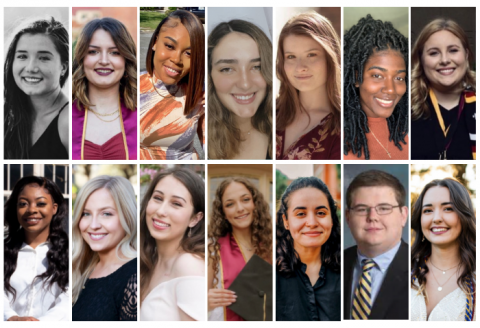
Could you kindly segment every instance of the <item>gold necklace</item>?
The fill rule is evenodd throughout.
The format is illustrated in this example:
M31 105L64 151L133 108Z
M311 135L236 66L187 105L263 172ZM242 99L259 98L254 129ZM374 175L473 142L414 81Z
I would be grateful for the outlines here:
M112 122L118 119L120 115L119 113L115 118L114 118L110 120L106 120L101 117L102 116L97 115L97 113L96 112L89 109L91 111L92 111L95 116L102 121L108 123L108 122ZM117 111L118 113L118 110Z
M97 118L99 116L104 116L102 117L109 116L113 115L118 112L118 109L111 113L103 114L100 113L90 108L88 109L93 112L96 116L97 114Z
M164 98L169 98L174 97L178 90L178 84L177 87L173 93L173 94L168 91L168 89L167 88L167 93L166 95L162 95L159 91L155 85L154 81L153 83L153 78L151 75L150 79L153 86L155 90L158 95Z
M388 140L387 143L387 148L385 148L382 144L377 138L371 129L370 130L370 131L376 140L382 147L386 152L389 157L391 158L390 152L388 150Z

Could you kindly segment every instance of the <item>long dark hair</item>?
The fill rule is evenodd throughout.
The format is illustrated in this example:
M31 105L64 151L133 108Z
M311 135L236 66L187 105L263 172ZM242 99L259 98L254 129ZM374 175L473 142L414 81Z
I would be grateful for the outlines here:
M19 39L25 34L43 34L48 36L52 40L59 55L62 63L65 67L65 73L60 76L60 87L63 87L69 75L68 69L69 51L69 36L67 31L61 23L52 17L51 20L37 20L21 30L14 36L7 53L4 68L4 84L5 88L4 93L4 147L5 159L28 159L28 151L31 146L31 135L34 116L33 109L29 98L25 94L17 85L14 79L13 70L14 57Z
M395 50L401 54L405 62L407 73L408 71L408 39L395 29L391 23L373 19L370 14L363 18L344 35L344 135L344 154L347 155L351 151L360 158L363 151L366 159L370 159L366 136L369 131L367 116L361 107L359 89L356 85L363 83L363 73L365 64L374 51ZM395 146L402 150L401 142L406 145L405 138L408 133L408 82L407 90L396 106L391 116L387 118L387 122L390 134L389 139L394 142ZM404 81L408 81L407 75Z
M432 248L431 244L428 240L424 238L421 225L422 207L425 194L430 188L438 186L448 188L453 209L457 214L461 224L461 232L458 238L459 244L459 253L461 266L458 267L459 271L463 264L464 269L456 282L468 296L471 292L468 286L473 274L476 272L476 220L474 208L468 191L461 183L451 178L441 180L434 180L427 184L423 189L415 203L412 210L412 220L411 227L415 233L415 240L412 247L411 265L412 275L411 285L413 289L418 289L414 282L415 277L420 288L424 290L426 283L426 275L429 271L429 267L425 264L425 260L431 256Z
M205 185L203 180L198 174L191 170L184 168L175 167L161 172L152 180L144 197L141 204L140 215L140 240L141 244L140 251L140 276L141 294L142 300L144 299L156 264L158 260L158 254L155 240L151 235L146 223L146 209L157 184L164 178L168 176L172 176L183 184L187 189L191 196L194 210L192 214L203 213L203 217L194 227L186 230L182 239L180 242L180 246L185 252L193 254L204 259L205 257Z
M190 37L191 50L190 71L178 84L186 86L186 94L184 111L184 115L188 115L200 101L204 94L205 72L205 32L202 24L198 18L191 12L184 10L176 10L161 21L153 33L148 47L146 61L146 68L150 76L153 76L154 66L154 55L155 51L152 49L156 42L162 27L170 26L167 23L174 18L180 20L182 25L186 28Z
M330 236L326 243L321 247L321 256L322 264L329 268L335 272L340 272L340 262L341 258L340 245L340 223L337 214L337 206L324 182L317 178L313 177L302 177L295 180L287 187L280 200L280 206L277 215L277 241L276 252L277 256L276 263L277 272L287 277L291 277L300 265L299 255L294 248L293 239L289 230L285 229L283 219L283 215L288 220L287 212L288 208L288 203L290 195L296 191L306 188L315 188L321 191L327 198L331 214L333 225Z
M17 182L11 194L4 207L5 227L7 232L7 236L4 240L4 291L13 295L13 301L16 297L16 291L10 284L10 278L15 271L17 266L18 253L25 239L24 231L21 227L17 217L17 204L19 195L28 184L36 184L47 191L51 195L53 202L58 205L57 213L53 216L50 224L48 240L51 246L47 253L46 258L48 263L47 270L42 274L35 277L33 284L37 279L44 280L44 287L52 288L55 283L64 293L67 289L69 276L69 248L68 235L63 229L63 223L68 217L67 205L58 186L50 180L43 177L29 176L21 179Z

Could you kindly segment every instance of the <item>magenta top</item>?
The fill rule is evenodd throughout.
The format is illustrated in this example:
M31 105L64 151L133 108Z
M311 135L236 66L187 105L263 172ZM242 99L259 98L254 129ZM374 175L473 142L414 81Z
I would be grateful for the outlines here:
M121 106L123 124L122 131L122 140L123 138L123 132L125 136L127 148L128 148L129 160L137 160L137 154L138 145L137 138L137 111L130 111L122 101ZM83 135L83 131L85 119L85 111L78 109L76 99L72 106L72 160L81 160ZM85 158L85 147L84 145L84 159L112 159L110 158Z

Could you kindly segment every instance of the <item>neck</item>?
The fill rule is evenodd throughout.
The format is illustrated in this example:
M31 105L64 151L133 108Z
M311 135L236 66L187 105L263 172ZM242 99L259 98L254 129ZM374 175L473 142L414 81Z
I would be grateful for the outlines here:
M431 87L436 97L439 104L444 105L444 104L448 106L454 104L458 104L459 98L463 90L463 88L461 85L456 87L450 88L435 88Z
M366 245L358 245L358 249L361 254L371 259L383 254L389 251L395 247L397 246L400 241L399 239L393 246L393 247L386 249L385 248L371 247L370 245L364 246Z
M36 233L29 233L25 232L25 243L27 244L34 249L39 245L46 242L48 238L49 234L49 228L48 228Z
M92 105L91 107L96 111L103 114L110 113L118 108L120 95L119 90L119 86L117 85L113 87L106 89L101 89L97 88L90 84L89 83L89 87L88 96L89 100Z
M48 114L59 110L59 103L62 102L65 97L61 91L60 86L58 88L51 92L45 95L37 96L30 96L30 101L36 115L40 113L44 116L48 115Z
M434 263L434 265L440 269L446 270L460 264L461 260L459 252L459 248L458 244L454 244L456 245L451 245L447 247L441 247L432 245L432 253L430 259L430 261Z
M252 244L251 237L251 231L250 227L246 229L237 229L233 227L232 228L232 232L235 237L238 241L240 243L247 246Z
M300 258L301 262L307 265L307 267L317 264L321 263L321 246L319 247L304 247L299 245L294 242L294 247Z
M304 92L299 92L299 98L302 106L308 113L323 112L328 113L332 112L332 106L330 103L326 87L321 87L317 89Z
M168 241L156 240L158 259L158 263L161 262L169 261L170 259L174 258L181 252L180 241L181 240L170 240Z
M251 121L251 118L242 118L236 117L236 127L243 133L241 134L245 134L251 131L253 128Z
M123 261L120 259L125 259L120 249L118 252L118 256L117 257L116 246L112 249L107 251L102 252L98 252L99 258L99 264L101 267L105 267L111 265L117 264L118 262Z

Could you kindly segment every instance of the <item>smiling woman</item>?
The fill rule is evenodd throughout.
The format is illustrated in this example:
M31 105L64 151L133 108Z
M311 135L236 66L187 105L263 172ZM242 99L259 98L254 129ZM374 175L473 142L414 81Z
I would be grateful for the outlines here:
M77 41L73 65L73 77L72 96L74 100L72 114L72 156L73 160L88 159L102 160L111 159L137 159L137 117L136 112L137 88L136 45L126 27L118 20L109 17L90 21L83 29Z
M6 56L5 64L4 145L5 159L68 159L69 140L68 115L68 99L62 91L64 85L68 77L69 65L68 61L69 43L68 33L62 24L53 18L49 20L39 20L21 27L14 35Z

